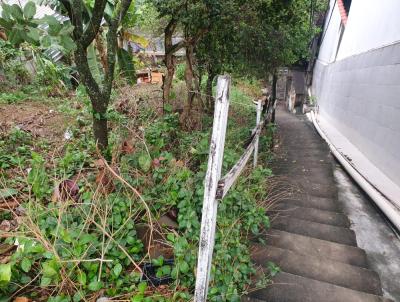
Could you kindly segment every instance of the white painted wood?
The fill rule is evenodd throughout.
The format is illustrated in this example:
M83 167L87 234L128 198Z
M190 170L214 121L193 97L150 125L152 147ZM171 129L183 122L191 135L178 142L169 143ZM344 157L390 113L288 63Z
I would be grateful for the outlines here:
M256 168L257 164L258 153L259 141L259 135L256 135L255 138L254 151L253 164L253 168ZM256 122L256 126L257 128L259 124L261 119L261 115L262 107L261 100L258 100L257 105Z
M217 92L215 100L214 118L207 171L205 179L205 184L202 214L201 228L197 269L194 302L206 302L211 268L211 263L214 245L217 211L217 203L216 194L218 186L218 182L221 176L221 172L223 156L229 104L229 96L230 76L218 76L217 88Z

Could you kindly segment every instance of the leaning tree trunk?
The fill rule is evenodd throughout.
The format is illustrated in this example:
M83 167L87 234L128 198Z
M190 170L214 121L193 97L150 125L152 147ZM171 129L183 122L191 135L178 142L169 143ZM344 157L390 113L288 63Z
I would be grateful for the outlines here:
M177 25L177 21L173 18L168 24L164 30L165 56L164 62L167 68L167 72L164 78L163 89L163 100L164 104L169 102L170 93L172 85L173 78L175 71L176 59L174 55L172 37L174 32Z
M176 59L173 53L171 53L165 55L165 63L167 70L167 72L164 78L163 89L163 101L164 103L168 103L172 86L173 77L175 72L175 69Z
M185 80L187 92L187 97L185 105L182 119L185 121L190 117L192 108L193 106L194 99L196 95L196 89L200 86L196 84L196 81L193 69L194 50L194 46L192 44L188 44L186 48L186 57L185 76Z
M213 81L216 75L212 68L208 68L208 74L206 86L206 95L208 111L211 113L214 111L214 103L215 105L214 99L212 95L212 87Z

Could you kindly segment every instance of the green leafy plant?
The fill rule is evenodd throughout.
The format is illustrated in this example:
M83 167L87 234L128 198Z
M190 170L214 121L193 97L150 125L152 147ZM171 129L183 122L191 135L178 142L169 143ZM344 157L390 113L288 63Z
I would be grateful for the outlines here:
M28 183L31 185L31 189L34 195L39 199L43 198L47 194L51 191L48 177L44 165L45 162L41 155L35 152L32 152L31 168L28 175Z
M47 15L41 19L35 18L36 12L36 5L33 1L28 1L23 8L16 4L10 5L4 2L2 4L2 14L0 18L0 24L5 30L9 42L18 48L23 42L27 42L33 45L40 46L45 48L52 47L53 49L57 49L65 53L69 53L76 47L70 36L72 32L73 28L68 22L60 22L53 16Z
M176 69L175 73L177 80L183 81L185 78L185 71L186 65L183 63L176 65Z

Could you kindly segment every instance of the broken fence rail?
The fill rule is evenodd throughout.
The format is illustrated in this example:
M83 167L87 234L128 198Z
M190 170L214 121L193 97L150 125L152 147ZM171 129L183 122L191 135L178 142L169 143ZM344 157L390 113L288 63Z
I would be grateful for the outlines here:
M257 109L256 126L252 131L251 140L242 156L227 174L221 179L221 173L223 158L229 103L230 77L226 75L218 77L217 86L217 91L215 101L214 117L207 170L205 178L205 183L200 236L194 302L205 302L207 297L213 250L214 246L217 211L218 200L222 199L227 193L243 170L252 154L254 154L253 166L256 167L257 163L258 147L259 136L264 126L268 124L275 109L275 104L267 103L266 118L261 122L262 105L260 100L257 101Z

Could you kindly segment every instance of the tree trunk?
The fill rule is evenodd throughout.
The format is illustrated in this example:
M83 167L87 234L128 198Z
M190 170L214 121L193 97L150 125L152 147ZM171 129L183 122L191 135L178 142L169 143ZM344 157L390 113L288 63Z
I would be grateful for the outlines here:
M96 42L95 44L100 56L100 61L102 65L104 73L108 71L107 52L106 49L104 45L104 41L100 31L96 36L95 40Z
M195 97L195 92L197 88L198 85L195 85L194 73L193 68L193 60L194 46L190 44L186 46L186 57L185 76L185 80L187 92L187 97L186 102L184 108L183 116L183 120L185 120L190 116L193 105L193 101Z
M106 118L102 116L101 115L99 119L99 116L94 114L93 117L93 132L95 140L100 150L106 150L108 146L108 123Z
M92 15L85 29L84 28L82 10L82 1L75 1L59 0L67 11L71 21L74 26L73 34L73 38L77 47L74 53L76 65L82 82L85 86L91 101L93 110L93 129L94 137L101 151L107 151L108 143L108 133L106 112L110 98L114 76L114 72L116 59L117 39L117 33L122 21L128 10L132 0L122 0L116 5L111 19L107 21L108 25L108 31L106 40L107 44L106 48L107 52L106 60L106 64L103 82L101 86L96 81L90 69L87 56L87 52L88 48L97 37L100 38L99 33L107 2L106 0L96 0L94 4ZM99 42L97 46L103 43Z
M167 73L164 78L163 87L163 101L164 103L168 103L172 86L173 77L175 72L175 56L172 54L166 54L165 57L165 64L167 68Z
M164 30L165 56L164 62L167 69L167 73L164 78L163 89L163 100L164 104L169 102L170 93L174 74L175 70L176 59L172 50L173 44L172 37L174 32L177 25L177 21L173 18L168 24Z
M209 113L212 113L214 110L214 103L215 105L214 99L212 95L212 86L214 78L216 75L212 69L210 68L208 68L208 74L206 86L206 90L207 106L208 107L207 109Z

